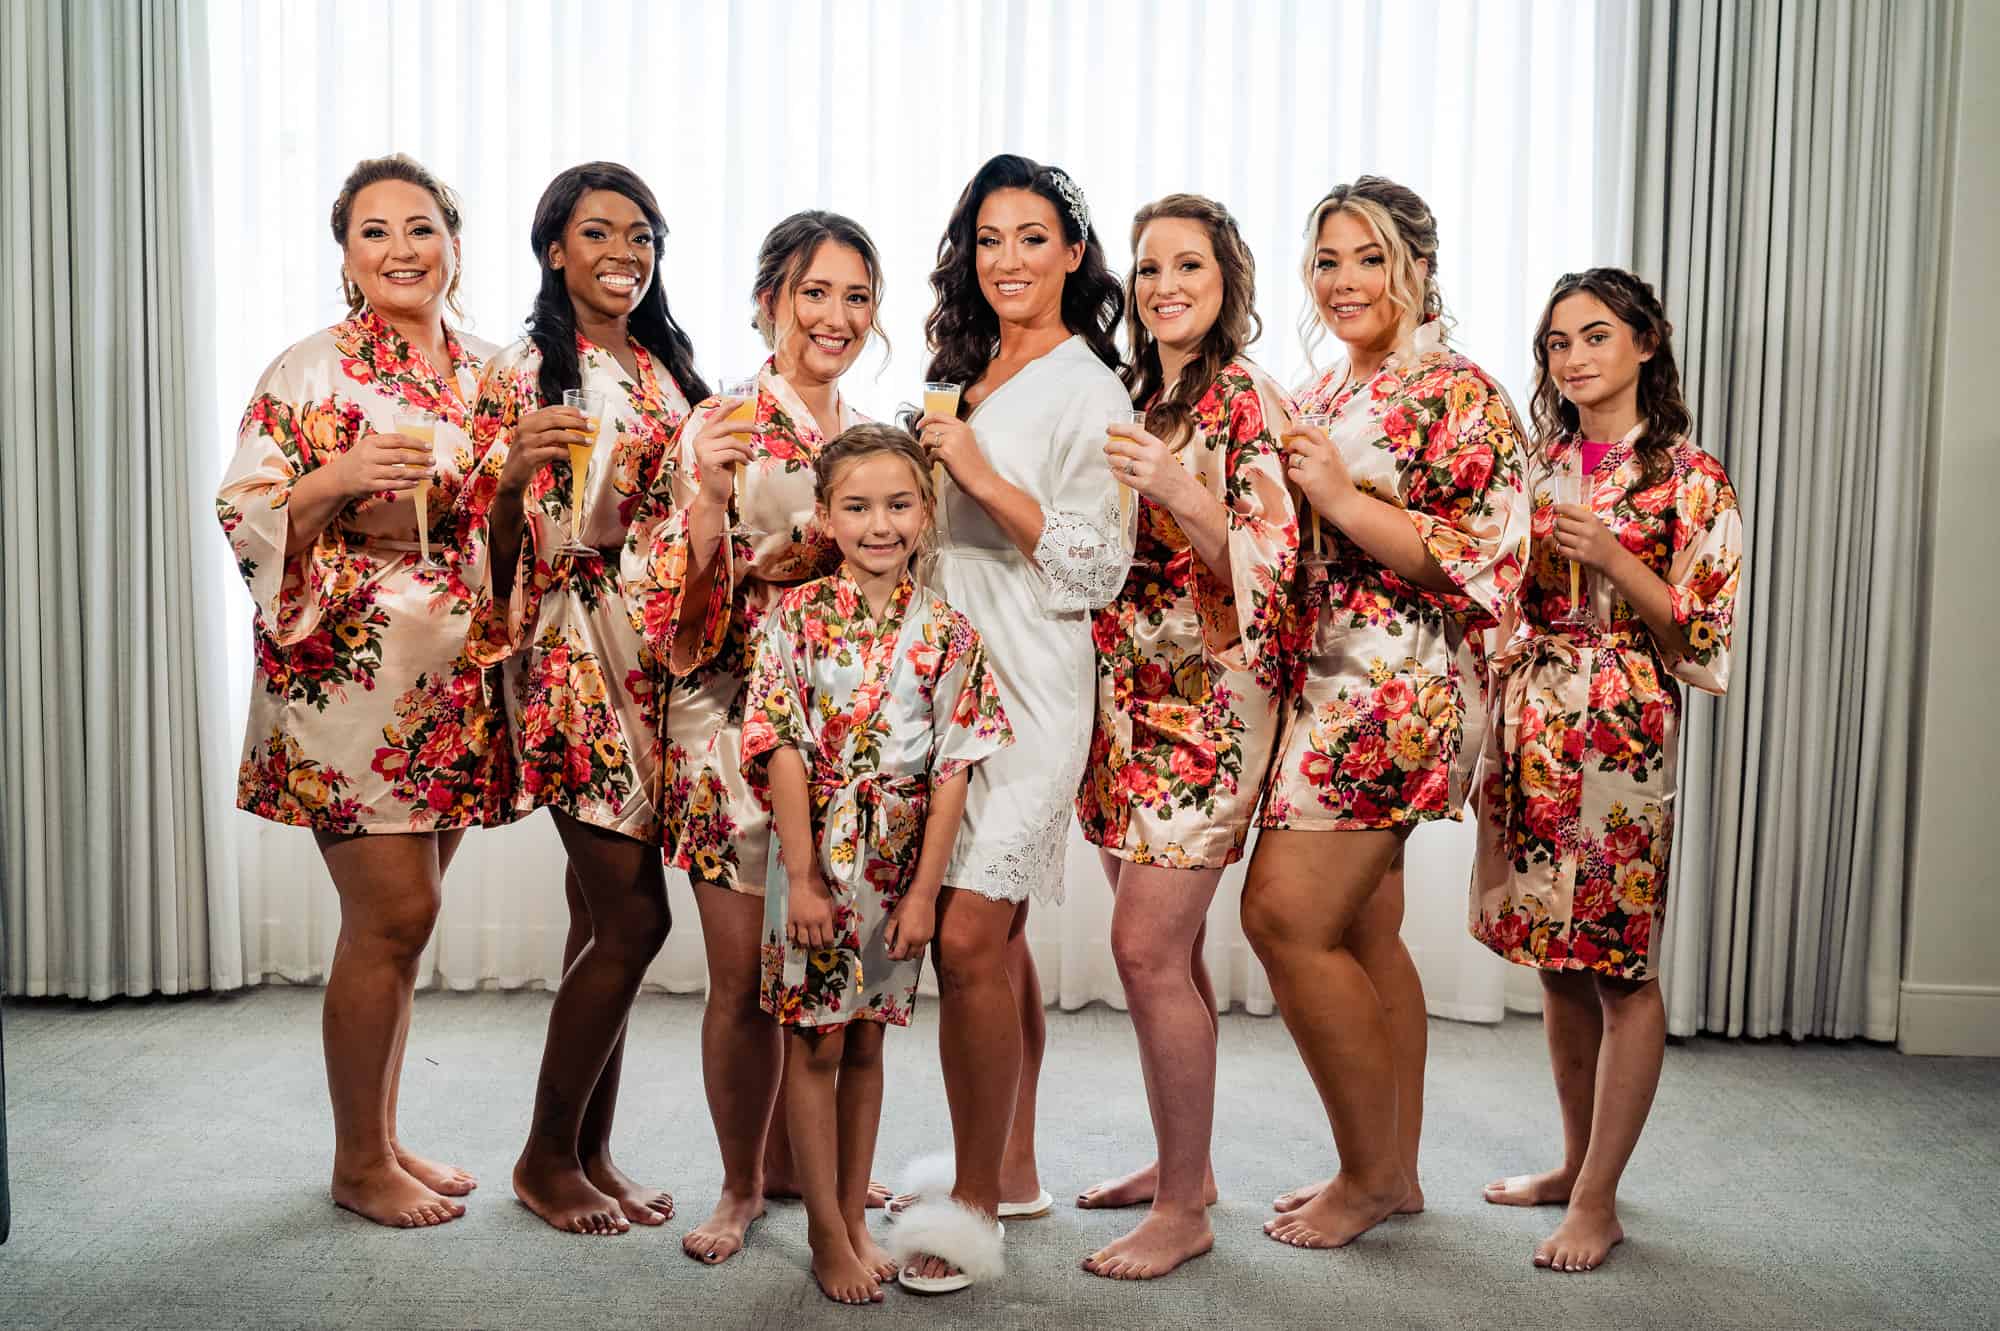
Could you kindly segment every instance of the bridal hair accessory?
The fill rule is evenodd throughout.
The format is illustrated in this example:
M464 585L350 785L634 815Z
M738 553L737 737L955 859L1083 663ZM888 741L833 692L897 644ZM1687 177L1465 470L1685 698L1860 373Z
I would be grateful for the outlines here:
M1050 172L1056 189L1062 196L1081 236L1087 237L1090 229L1089 209L1080 187L1061 169L1051 167Z

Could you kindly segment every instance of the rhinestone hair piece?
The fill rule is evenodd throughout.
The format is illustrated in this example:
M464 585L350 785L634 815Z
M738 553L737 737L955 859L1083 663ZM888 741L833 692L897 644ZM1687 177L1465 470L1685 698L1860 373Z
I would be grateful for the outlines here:
M1080 236L1087 238L1090 228L1090 216L1087 203L1080 188L1067 173L1058 168L1050 168L1050 173L1057 189L1064 199L1069 211L1079 230Z

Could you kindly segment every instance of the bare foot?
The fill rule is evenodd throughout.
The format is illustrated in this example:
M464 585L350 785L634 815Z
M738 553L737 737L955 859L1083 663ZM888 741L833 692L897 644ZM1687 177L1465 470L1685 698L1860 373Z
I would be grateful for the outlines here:
M1128 1234L1082 1260L1082 1268L1089 1273L1110 1279L1143 1280L1164 1276L1182 1264L1211 1250L1214 1239L1205 1213L1162 1212L1155 1209Z
M1396 1211L1409 1192L1407 1185L1399 1183L1386 1191L1365 1190L1344 1175L1336 1175L1312 1200L1265 1223L1264 1230L1270 1237L1295 1247L1334 1248L1348 1244Z
M767 1167L761 1195L768 1200L797 1200L802 1198L802 1194L789 1175L776 1172Z
M744 1198L725 1193L719 1199L710 1217L683 1237L682 1246L687 1256L714 1266L727 1260L743 1248L748 1226L766 1213L762 1197Z
M584 1165L585 1176L592 1185L616 1202L624 1216L630 1221L650 1226L660 1226L673 1217L675 1210L673 1199L666 1191L641 1185L620 1170L607 1158L601 1158Z
M1280 1194L1274 1199L1273 1209L1281 1214L1295 1211L1314 1199L1333 1181L1329 1178L1301 1186ZM1421 1214L1425 1209L1425 1198L1420 1184L1413 1184L1404 1199L1395 1209L1393 1214L1400 1215Z
M1123 1177L1103 1181L1079 1194L1075 1203L1081 1209L1115 1209L1149 1203L1154 1199L1157 1185L1157 1160ZM1211 1164L1204 1185L1204 1201L1207 1206L1217 1204L1218 1194Z
M1594 1269L1607 1258L1612 1248L1622 1241L1624 1233L1613 1208L1572 1204L1564 1218L1551 1235L1536 1247L1533 1257L1534 1266L1565 1272L1586 1272Z
M478 1187L476 1177L454 1166L433 1161L406 1151L399 1143L392 1142L392 1149L398 1164L421 1184L440 1195L456 1197L467 1195Z
M883 1298L876 1275L856 1254L844 1229L820 1237L812 1243L812 1271L822 1293L831 1300L846 1304L881 1302Z
M893 1197L891 1189L886 1185L872 1179L869 1181L865 1204L866 1209L884 1209Z
M399 1165L391 1163L373 1170L334 1175L331 1187L332 1198L337 1205L383 1226L401 1228L432 1227L463 1216L465 1206L431 1190Z
M1490 1204L1525 1207L1565 1203L1569 1201L1574 1181L1574 1172L1559 1168L1535 1175L1516 1175L1492 1181L1483 1187L1483 1197Z
M858 1260L875 1275L878 1282L885 1282L895 1278L898 1268L896 1259L881 1246L864 1223L849 1228L848 1233L850 1243Z
M513 1173L514 1193L522 1203L551 1226L563 1232L597 1236L612 1236L626 1233L631 1226L615 1200L594 1186L575 1162L553 1165L523 1154Z

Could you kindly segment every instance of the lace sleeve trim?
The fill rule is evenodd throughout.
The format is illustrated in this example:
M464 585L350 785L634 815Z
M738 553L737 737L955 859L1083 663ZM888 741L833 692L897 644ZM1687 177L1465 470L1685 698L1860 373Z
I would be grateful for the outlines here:
M1050 610L1065 612L1097 609L1109 603L1123 586L1131 559L1124 538L1116 488L1111 491L1106 508L1095 516L1057 509L1044 510L1044 529L1032 556L1051 594Z

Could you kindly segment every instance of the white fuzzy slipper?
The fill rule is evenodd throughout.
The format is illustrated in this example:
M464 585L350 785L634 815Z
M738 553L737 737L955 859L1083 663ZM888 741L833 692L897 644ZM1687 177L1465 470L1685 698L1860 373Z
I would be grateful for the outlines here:
M961 1290L973 1284L996 1280L1004 1274L1004 1227L977 1210L950 1199L925 1197L904 1211L886 1246L899 1263L898 1283L915 1293L940 1294ZM956 1274L933 1278L916 1275L914 1266L925 1255L941 1258L956 1268Z

